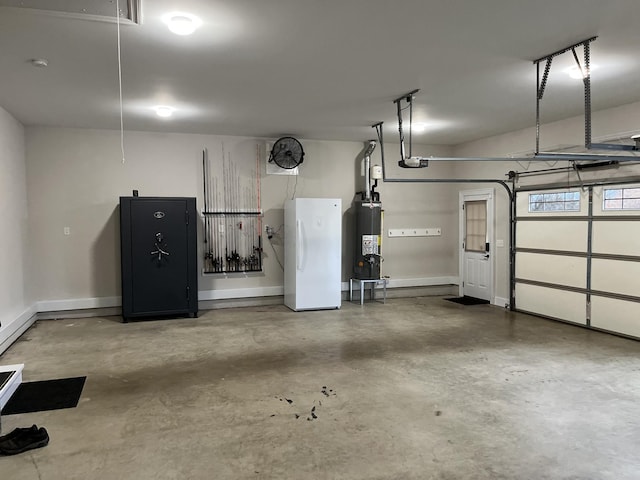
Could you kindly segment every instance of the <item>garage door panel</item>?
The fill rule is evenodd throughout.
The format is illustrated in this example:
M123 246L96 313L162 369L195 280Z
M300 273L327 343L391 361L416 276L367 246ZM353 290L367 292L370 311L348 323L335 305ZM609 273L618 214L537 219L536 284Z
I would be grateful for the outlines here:
M579 221L522 221L518 223L518 229L516 239L516 246L519 248L530 248L579 252L585 253L587 249L587 222Z
M640 303L626 301L602 297L592 296L591 311L591 325L595 327L640 338Z
M625 261L601 259L592 259L592 289L595 290L634 296L640 296L640 262Z
M516 299L518 309L546 316L581 324L586 324L586 295L581 293L572 292L525 284L516 284Z
M516 278L582 288L586 288L587 262L586 258L551 255L523 252L518 252L516 256Z
M640 256L640 241L637 239L640 238L640 222L636 221L595 221L593 225L593 253Z
M516 309L523 311L626 335L640 339L640 289L640 212L637 208L640 184L608 184L579 189L579 211L575 211L578 195L575 188L564 192L551 188L516 194L515 291Z

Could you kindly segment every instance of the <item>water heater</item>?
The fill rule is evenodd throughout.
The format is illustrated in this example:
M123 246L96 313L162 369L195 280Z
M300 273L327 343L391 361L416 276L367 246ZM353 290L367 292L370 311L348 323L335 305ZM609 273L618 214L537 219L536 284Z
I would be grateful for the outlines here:
M364 280L376 280L380 278L382 231L382 206L379 192L375 191L378 181L382 176L382 169L377 165L371 166L370 158L376 146L376 140L370 140L365 149L363 157L365 182L365 187L363 191L358 193L354 202L356 222L356 240L354 260L354 278Z
M354 260L354 278L365 280L368 279L380 279L381 250L382 230L382 204L371 200L361 199L355 200L356 225L356 242Z

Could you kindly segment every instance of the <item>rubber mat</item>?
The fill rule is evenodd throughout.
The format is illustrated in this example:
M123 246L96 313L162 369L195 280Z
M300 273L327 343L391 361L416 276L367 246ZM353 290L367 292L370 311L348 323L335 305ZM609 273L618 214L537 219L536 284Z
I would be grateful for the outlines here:
M487 304L491 303L487 300L485 300L467 296L462 297L446 298L445 300L453 302L464 305L475 305Z
M78 404L87 376L79 377L31 382L22 383L15 392L2 410L2 415L7 415L71 408L75 408Z

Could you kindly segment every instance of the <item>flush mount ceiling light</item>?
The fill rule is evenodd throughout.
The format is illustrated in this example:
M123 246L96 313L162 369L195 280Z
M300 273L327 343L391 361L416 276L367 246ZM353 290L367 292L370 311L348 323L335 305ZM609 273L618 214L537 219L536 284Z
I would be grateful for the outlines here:
M31 59L30 62L33 66L41 68L49 66L48 65L48 60L40 58L41 59Z
M165 106L162 105L154 107L154 109L156 113L159 117L166 118L171 117L175 111L175 108L169 106Z
M428 124L425 122L415 122L411 127L412 132L415 133L419 133L417 134L423 133L427 130Z
M163 20L167 25L170 31L178 35L189 35L202 25L202 21L197 17L189 13L181 12L173 12L163 16Z
M584 79L587 72L582 69L577 65L575 65L565 69L564 71L570 78L577 79ZM590 65L589 73L594 71L598 69L598 65Z
M443 129L450 126L450 122L445 120L429 119L430 120L419 122L411 122L411 133L419 135Z

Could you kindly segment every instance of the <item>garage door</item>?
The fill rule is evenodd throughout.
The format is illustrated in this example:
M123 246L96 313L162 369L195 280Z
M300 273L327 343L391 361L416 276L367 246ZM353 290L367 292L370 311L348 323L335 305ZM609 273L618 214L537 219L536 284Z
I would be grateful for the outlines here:
M525 191L516 191L516 235L515 294L516 310L633 337L640 339L640 185L618 184L578 188Z

